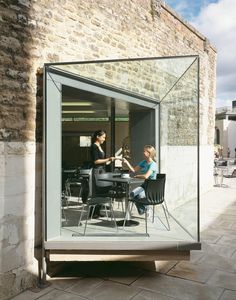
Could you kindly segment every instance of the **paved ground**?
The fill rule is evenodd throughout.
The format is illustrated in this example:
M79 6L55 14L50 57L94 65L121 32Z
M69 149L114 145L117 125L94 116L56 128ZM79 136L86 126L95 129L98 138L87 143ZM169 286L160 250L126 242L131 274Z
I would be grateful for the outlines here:
M236 178L225 180L225 183L231 186L214 187L213 190L204 195L201 200L201 229L202 251L192 251L190 262L159 262L156 266L158 271L150 271L151 267L154 263L137 264L116 262L98 263L67 263L58 277L50 279L51 285L45 289L39 290L28 290L13 298L15 300L30 300L34 299L47 300L55 299L60 300L83 300L87 299L106 300L126 300L130 299L135 300L172 300L176 299L185 300L209 300L213 299L228 300L236 300Z

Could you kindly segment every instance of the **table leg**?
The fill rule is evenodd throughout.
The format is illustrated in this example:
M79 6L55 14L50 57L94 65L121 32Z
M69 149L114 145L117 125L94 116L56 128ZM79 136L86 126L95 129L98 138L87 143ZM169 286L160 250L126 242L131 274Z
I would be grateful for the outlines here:
M126 227L137 226L139 225L139 222L131 219L131 216L129 208L129 202L128 198L129 199L130 190L130 186L128 183L126 186L126 193L125 202L125 206L126 222L125 220L121 220L116 222L117 224L117 226L124 226L124 221Z

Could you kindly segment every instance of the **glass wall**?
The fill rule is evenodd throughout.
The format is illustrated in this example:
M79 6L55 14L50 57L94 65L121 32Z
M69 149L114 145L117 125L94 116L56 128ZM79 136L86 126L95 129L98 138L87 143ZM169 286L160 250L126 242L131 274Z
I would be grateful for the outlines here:
M193 243L199 240L198 233L198 129L199 125L198 106L198 56L185 57L122 60L56 64L45 65L45 235L45 242L72 242L77 247L89 241L95 242L111 242L117 250L124 243L139 243L145 241L145 248L161 242L174 243L184 242ZM125 157L135 167L143 158L143 147L148 144L156 147L158 172L166 174L165 199L164 209L156 208L154 218L150 205L146 228L144 216L139 215L135 206L128 210L128 197L132 186L117 182L111 181L108 189L113 191L118 188L124 192L114 197L108 197L111 201L102 206L101 215L98 219L90 218L91 212L90 201L96 197L92 190L93 180L90 150L93 132L100 129L106 131L106 141L102 146L106 157L113 156L121 158L106 166L106 173L117 178L128 171L121 159ZM86 197L82 196L84 191L87 191ZM129 220L124 227L124 219Z
M166 199L172 216L194 239L198 239L198 124L199 120L198 115L198 61L196 58L188 67L173 85L169 91L165 94L161 100L160 121L160 133L161 170L168 175L166 185Z

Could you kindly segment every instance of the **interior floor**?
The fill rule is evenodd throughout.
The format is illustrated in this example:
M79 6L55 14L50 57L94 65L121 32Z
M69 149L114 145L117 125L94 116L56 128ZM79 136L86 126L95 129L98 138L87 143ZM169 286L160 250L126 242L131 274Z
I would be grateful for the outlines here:
M74 203L73 205L69 205L62 208L62 223L60 240L72 241L80 239L81 240L90 238L93 239L96 237L106 237L106 239L133 240L143 238L144 240L148 239L150 241L168 241L172 242L177 241L194 241L193 237L169 214L168 219L170 226L170 230L168 230L167 222L161 206L155 207L155 212L154 223L152 217L152 209L149 209L147 225L147 229L148 235L146 235L145 224L145 214L140 216L134 206L132 210L132 220L138 221L138 225L134 226L115 226L114 220L112 219L109 211L107 211L107 216L105 209L101 210L101 214L102 216L97 219L88 218L86 230L84 233L86 218L86 210L80 224L79 223L82 206L83 205ZM113 206L114 209L116 222L124 219L124 214L122 210L121 203L115 201Z

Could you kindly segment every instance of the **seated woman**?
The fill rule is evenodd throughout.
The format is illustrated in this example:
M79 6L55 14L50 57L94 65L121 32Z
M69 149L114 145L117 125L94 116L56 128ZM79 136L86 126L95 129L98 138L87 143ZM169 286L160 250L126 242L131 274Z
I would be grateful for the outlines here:
M144 160L141 161L137 166L133 167L131 165L126 159L123 159L123 163L125 163L131 171L135 173L137 175L133 176L137 178L150 179L156 179L157 172L158 172L157 168L157 164L155 160L155 158L156 152L154 147L150 145L145 145L144 148L143 152ZM145 193L144 188L141 186L136 188L131 192L130 197L131 199L140 198L145 198ZM145 213L146 209L147 209L145 205L139 203L135 203L135 204L140 215L144 213Z

